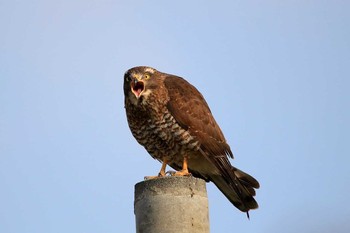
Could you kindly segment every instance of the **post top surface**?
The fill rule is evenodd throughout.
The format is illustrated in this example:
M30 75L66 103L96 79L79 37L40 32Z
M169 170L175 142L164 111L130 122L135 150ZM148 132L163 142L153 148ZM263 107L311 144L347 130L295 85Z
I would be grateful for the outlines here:
M135 185L135 197L142 195L146 193L151 193L154 195L169 193L173 195L188 195L188 194L192 195L194 194L207 197L206 186L206 182L201 179L193 177L174 177L168 176L170 177L165 177L147 180L140 182Z

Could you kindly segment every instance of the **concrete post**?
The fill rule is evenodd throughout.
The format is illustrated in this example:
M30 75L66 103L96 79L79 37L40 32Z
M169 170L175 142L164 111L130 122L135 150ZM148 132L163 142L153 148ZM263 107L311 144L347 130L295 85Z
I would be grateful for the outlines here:
M163 178L153 179L140 182L135 185L135 190L134 211L136 219L136 233L210 233L209 226L208 203L205 181L194 177L165 177Z

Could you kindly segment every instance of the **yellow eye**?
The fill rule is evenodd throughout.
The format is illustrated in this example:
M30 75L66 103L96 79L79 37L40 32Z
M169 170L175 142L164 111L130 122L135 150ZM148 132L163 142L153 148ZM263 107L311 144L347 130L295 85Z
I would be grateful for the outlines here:
M146 80L150 78L151 77L150 74L146 73L145 75L144 73L144 79L146 79Z

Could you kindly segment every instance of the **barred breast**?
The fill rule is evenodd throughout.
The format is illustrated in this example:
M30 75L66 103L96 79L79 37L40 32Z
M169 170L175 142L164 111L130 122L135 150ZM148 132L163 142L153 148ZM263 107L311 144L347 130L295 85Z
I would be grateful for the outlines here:
M195 137L191 136L189 132L181 127L174 118L164 106L160 109L151 109L153 108L141 109L140 107L128 106L131 111L128 115L128 120L131 131L133 135L140 144L143 145L148 152L154 158L162 161L162 160L166 159L175 163L182 163L184 155L191 152L199 150L200 144Z

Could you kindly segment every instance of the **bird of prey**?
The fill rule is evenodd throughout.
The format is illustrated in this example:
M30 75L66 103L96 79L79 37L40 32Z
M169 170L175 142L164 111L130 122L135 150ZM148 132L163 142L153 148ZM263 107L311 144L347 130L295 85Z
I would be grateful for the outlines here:
M168 165L177 171L171 175L178 176L186 176L191 175L214 183L233 205L248 215L249 210L259 208L255 198L255 189L259 188L259 182L248 174L231 165L229 158L233 158L233 154L219 126L215 120L208 105L200 92L192 85L183 78L173 75L160 72L153 68L144 66L130 68L124 75L124 84L125 106L128 123L131 131L136 140L142 145L153 158L159 160L162 164L158 177L166 177L166 166Z

